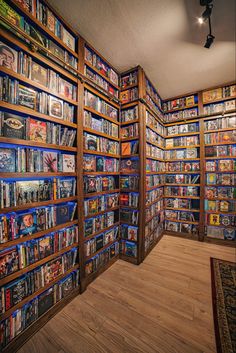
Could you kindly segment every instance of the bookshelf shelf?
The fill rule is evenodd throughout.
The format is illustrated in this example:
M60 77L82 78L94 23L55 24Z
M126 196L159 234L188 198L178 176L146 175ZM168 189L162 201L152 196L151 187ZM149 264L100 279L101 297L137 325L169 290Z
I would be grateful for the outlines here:
M211 101L206 102L206 101L204 102L203 100L203 105L207 105L212 104L219 102L225 101L229 100L236 99L236 95L232 95L234 96L227 97L223 97L216 99L215 99Z
M115 223L108 227L101 229L98 231L88 236L84 236L84 241L90 240L91 239L102 233L107 231L115 227L115 226L119 226L120 222L115 222ZM92 254L94 255L90 257L92 257L96 255Z
M20 173L18 172L6 173L0 172L0 179L10 178L14 177L15 178L21 178L40 177L56 177L61 176L74 177L78 174L75 173L65 172L51 172L53 173L45 172L36 172L38 173L32 172L33 173L28 172L24 172Z
M199 214L200 210L198 209L194 209L180 208L179 207L177 208L165 207L166 210L178 210L192 212L198 212Z
M121 142L129 141L138 140L139 138L140 137L137 136L133 137L121 138Z
M214 146L225 145L229 145L236 144L236 141L231 141L227 142L222 142L207 144L204 145L206 146Z
M179 137L191 136L198 135L201 133L197 131L198 132L190 132L182 134L178 134L170 135L165 136L166 139L170 138Z
M186 110L198 107L198 104L193 104L195 105L187 106L183 107L169 110L164 111L165 114L171 113L179 111Z
M96 256L98 254L104 250L108 248L113 244L117 242L117 239L113 241L108 243L108 244L105 245L100 249L89 256L85 257L86 262L87 261L92 258Z
M119 104L114 102L113 99L110 99L106 97L106 96L96 89L92 87L88 84L85 81L84 86L84 88L89 91L93 93L100 98L105 101L109 104L113 106L118 109L119 109Z
M101 215L107 212L118 210L119 210L119 206L111 208L109 208L107 209L93 214L93 213L88 215L84 217L85 220L90 218L94 218L93 217Z
M129 85L125 87L121 87L121 91L123 91L127 90L131 88L137 87L138 85L138 83L134 83L136 84Z
M15 206L13 207L9 207L1 209L1 212L5 214L6 213L22 210L27 210L27 209L36 207L45 206L53 204L57 204L71 201L75 201L77 200L77 196L74 196L66 198L51 200L47 201L30 203L22 205Z
M220 156L216 157L205 157L206 160L219 159L225 159L236 158L236 156L226 156L218 157Z
M198 196L181 196L177 195L179 196L175 195L167 195L169 196L166 195L162 197L167 198L176 198L191 199L200 199L200 197Z
M109 79L108 77L103 74L98 69L88 62L89 61L84 60L84 64L89 67L99 75L111 85L117 89L119 90L119 86L118 86L110 80Z
M84 172L83 175L120 175L120 172L108 172L104 171L106 172Z
M146 191L149 191L154 190L158 188L163 187L166 185L164 184L157 184L151 187L146 187Z
M108 116L101 113L100 113L94 109L90 107L86 106L84 106L84 109L92 113L105 119L115 124L120 125L120 122L112 118L111 118Z
M199 222L195 222L191 221L183 220L172 219L166 218L166 220L179 223L185 223L197 225L199 224Z
M41 143L36 141L26 140L20 140L3 137L0 137L0 143L12 144L24 146L40 147L48 149L62 150L67 151L73 152L77 152L77 148L76 147L62 146L51 144Z
M0 279L0 286L2 286L12 281L22 275L30 271L31 271L37 267L38 267L54 259L67 252L78 245L78 243L75 243L59 251L32 264L9 275Z
M156 217L156 216L162 212L162 210L160 210L153 215L153 216L146 220L145 219L145 224L146 224L152 221L152 219Z
M120 191L120 189L111 189L113 190L99 191L97 192L84 194L84 197L87 198L97 196L98 194L100 195L104 195L109 194L116 193Z
M181 149L196 148L201 146L199 145L187 145L189 146L185 145L186 146L182 145L184 146L179 146L167 147L164 149L168 150L177 149Z
M17 111L19 113L23 113L24 115L31 116L48 121L57 123L61 125L63 125L77 129L77 124L72 123L68 121L55 118L45 114L43 114L29 108L17 105L11 104L6 102L0 101L0 106L1 108L5 108L13 111Z
M205 134L208 133L222 132L227 131L235 130L235 127L230 127L232 128L223 128L215 130L205 130L204 132Z
M163 196L160 197L149 203L146 203L145 208L148 208L159 201L162 200Z
M39 238L43 236L57 231L61 229L62 229L78 224L78 220L74 220L74 221L67 222L51 228L43 230L43 231L31 234L32 235L24 236L23 238L19 238L5 243L0 244L0 251L19 244L23 241L25 242L34 239Z
M138 123L141 121L139 119L136 119L128 121L124 122L121 122L121 126L130 125L131 124Z
M109 139L116 141L120 141L120 139L111 135L105 133L92 129L85 127L84 126L84 131L97 135L108 138Z
M95 151L87 150L83 150L84 155L85 154L89 154L103 156L116 158L120 158L120 156L115 154L111 154L103 152Z
M165 183L165 186L200 186L200 184L196 184L184 183Z
M58 93L54 92L45 86L42 85L32 80L25 77L20 74L8 69L4 67L1 67L1 71L7 75L8 75L15 78L16 79L29 85L32 87L36 88L49 94L59 98L62 100L67 102L75 106L78 106L78 102L77 102L74 100L68 98Z
M230 210L230 212L224 211L215 211L205 210L206 213L213 214L224 214L231 215L235 215L235 212L231 212ZM222 224L221 226L223 226ZM233 227L232 225L231 227Z

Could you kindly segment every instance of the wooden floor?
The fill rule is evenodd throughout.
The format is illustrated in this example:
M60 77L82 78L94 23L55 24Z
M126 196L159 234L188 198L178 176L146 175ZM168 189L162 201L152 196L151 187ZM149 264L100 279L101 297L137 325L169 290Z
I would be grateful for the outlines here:
M18 352L25 353L148 353L215 353L215 347L212 314L210 275L210 256L235 261L235 249L168 236L164 236L163 238L143 263L139 266L132 265L120 260L88 287L84 294L76 298L69 304L22 347Z

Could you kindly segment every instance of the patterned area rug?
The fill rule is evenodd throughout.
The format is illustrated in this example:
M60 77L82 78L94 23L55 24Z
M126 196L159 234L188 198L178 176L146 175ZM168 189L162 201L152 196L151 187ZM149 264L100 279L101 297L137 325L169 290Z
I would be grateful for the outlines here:
M211 258L212 289L213 308L215 331L217 349L217 353L236 353L236 264L231 262L224 261L219 259Z

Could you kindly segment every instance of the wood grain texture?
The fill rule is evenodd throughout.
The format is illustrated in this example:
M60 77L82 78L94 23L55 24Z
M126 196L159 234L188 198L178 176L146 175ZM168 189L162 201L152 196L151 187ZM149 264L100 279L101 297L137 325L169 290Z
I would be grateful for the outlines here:
M213 244L192 241L165 235L146 259L138 267L126 262L119 260L91 284L84 293L76 298L49 322L17 352L22 353L42 353L46 352L51 353L126 353L216 353L215 344L211 300L210 269L210 256L231 261L235 261L235 249Z

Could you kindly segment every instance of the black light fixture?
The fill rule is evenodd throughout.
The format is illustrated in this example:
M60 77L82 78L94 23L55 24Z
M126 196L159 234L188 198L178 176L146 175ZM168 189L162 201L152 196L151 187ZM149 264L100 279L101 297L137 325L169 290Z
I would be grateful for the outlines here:
M209 28L209 34L207 35L206 42L204 46L204 47L209 49L213 43L215 38L212 34L211 21L211 15L213 6L212 1L213 0L200 0L200 5L206 7L202 15L198 20L199 23L202 24L208 20Z
M215 38L213 35L209 34L207 36L206 42L204 46L204 47L209 49L213 42Z

